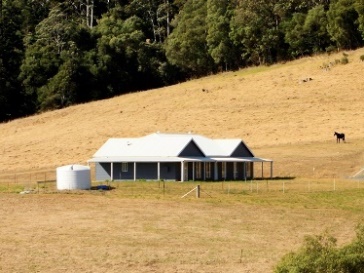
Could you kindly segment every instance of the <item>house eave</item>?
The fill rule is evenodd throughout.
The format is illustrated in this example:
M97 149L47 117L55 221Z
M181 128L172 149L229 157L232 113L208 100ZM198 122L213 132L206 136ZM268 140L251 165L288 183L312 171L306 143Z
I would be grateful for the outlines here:
M123 162L142 162L146 163L165 162L274 162L270 159L259 158L253 157L245 157L247 158L241 157L155 157L157 156L149 157L141 157L119 156L113 157L95 157L87 161L89 163L109 163L114 162L112 163Z

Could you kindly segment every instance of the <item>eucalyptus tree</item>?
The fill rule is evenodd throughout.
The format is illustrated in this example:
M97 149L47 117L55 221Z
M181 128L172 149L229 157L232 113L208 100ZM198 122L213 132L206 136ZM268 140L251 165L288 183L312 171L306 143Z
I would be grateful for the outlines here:
M175 65L194 76L204 75L212 71L214 65L213 60L208 52L207 40L207 26L206 22L207 12L207 5L205 1L200 1L188 0L172 24L174 24L174 30L168 37L165 44L167 58L171 64Z
M353 49L363 45L363 40L361 35L359 22L360 18L358 12L355 8L356 0L337 0L332 2L329 9L327 13L328 17L328 31L333 42L335 42L338 49Z
M148 34L144 29L144 32L149 40L153 42L161 41L162 37L159 31L160 28L159 23L157 9L158 9L158 5L160 1L142 0L132 0L127 7L129 12L129 16L137 16L145 22L145 26L148 30Z
M331 0L277 0L276 5L281 7L282 10L289 16L294 14L295 13L302 13L307 14L309 10L317 6L323 6L324 10L328 10Z
M24 20L22 11L24 6L22 1L15 0L13 1L2 1L0 17L0 121L11 119L15 118L27 113L27 110L25 104L26 99L21 87L20 83L17 78L19 74L20 65L23 57L23 53L24 49L23 44L23 22Z
M220 66L226 70L236 67L236 59L234 47L232 42L229 37L230 27L230 21L232 14L232 8L230 0L207 0L207 16L206 20L207 24L207 38L206 36L208 51L216 65Z
M327 17L327 13L324 5L318 5L309 10L307 14L306 19L304 23L304 31L307 35L307 39L309 42L309 46L312 53L316 53L325 52L332 44L329 33L328 34L327 28L328 22Z
M284 29L285 37L285 41L289 46L288 53L288 57L296 58L302 56L306 54L310 54L311 52L309 45L309 41L307 39L307 34L304 30L304 26L306 18L306 14L302 13L294 13L291 19L286 21L281 25Z
M240 0L231 21L231 29L230 36L241 52L242 61L246 64L253 64L255 65L275 62L279 57L279 49L282 48L283 36L279 28L281 20L280 9L276 8L277 1L259 0Z
M286 21L283 25L285 36L285 40L289 45L288 51L290 56L294 58L314 53L325 52L329 48L332 43L329 35L327 31L327 17L323 5L318 5L309 10L307 14L303 13L294 13L291 19Z
M137 90L137 83L141 81L137 78L139 65L138 64L138 53L146 39L142 30L143 21L136 16L131 17L125 20L119 18L117 10L113 10L112 12L103 16L95 30L95 35L97 35L96 64L94 69L94 73L98 80L100 91L99 97L108 97L119 94Z
M76 17L86 25L91 28L97 24L97 20L101 18L102 14L106 13L110 8L116 5L118 1L108 0L66 0L68 1L60 0L52 0L56 3L54 5L58 6L62 9L64 13L75 18Z
M184 4L185 0L132 0L127 4L125 4L125 10L129 16L137 16L143 20L145 29L143 31L148 39L152 42L158 42L163 43L168 35L172 32L172 27L171 22L180 9Z
M364 0L356 0L355 5L355 10L357 11L358 15L358 24L359 24L358 28L361 33L363 40L364 38Z
M51 9L49 16L37 25L34 34L29 34L26 39L26 47L25 58L21 67L21 72L20 77L23 81L23 85L28 95L34 97L34 103L37 109L44 110L64 107L77 102L77 93L83 90L82 82L78 82L76 79L81 70L83 51L87 49L88 32L85 26L81 25L79 19L64 11L61 6L56 6Z

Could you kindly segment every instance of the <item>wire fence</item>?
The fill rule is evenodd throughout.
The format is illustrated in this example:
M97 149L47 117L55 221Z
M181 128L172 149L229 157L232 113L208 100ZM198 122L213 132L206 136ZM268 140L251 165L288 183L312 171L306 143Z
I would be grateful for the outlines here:
M259 195L267 195L322 192L340 192L350 190L359 190L364 189L364 181L356 180L310 180L296 179L251 180L249 181L232 181L210 182L205 181L183 182L168 182L162 181L150 182L146 181L130 182L110 182L106 184L115 191L117 195L123 197L131 198L148 197L163 198L163 197L176 199L183 198L187 199L196 198L211 198L215 199L240 198L244 196Z
M154 196L158 197L162 196L181 197L190 191L187 197L194 196L194 188L198 185L201 191L199 197L216 197L222 195L261 194L266 193L292 193L341 191L357 189L364 189L364 179L317 179L299 178L281 177L283 178L265 179L257 179L242 181L189 181L185 182L165 181L93 181L90 189L102 191L112 189L120 196L131 197ZM0 175L0 192L17 193L49 193L58 192L56 182L56 171L44 171L36 173L18 173L10 175Z
M56 189L56 175L55 171L44 171L40 172L35 172L37 173L30 172L6 174L0 175L0 192L15 192L34 191L40 188L44 188L48 191L51 187ZM46 183L48 184L46 187Z

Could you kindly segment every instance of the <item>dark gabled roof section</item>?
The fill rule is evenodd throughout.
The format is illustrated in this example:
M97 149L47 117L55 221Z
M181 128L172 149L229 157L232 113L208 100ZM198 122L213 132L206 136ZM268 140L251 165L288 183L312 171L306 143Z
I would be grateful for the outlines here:
M231 155L231 157L254 157L254 155L250 149L246 146L244 142L240 142L240 143L236 148Z
M204 153L202 151L196 144L192 139L180 153L178 156L181 157L205 157Z

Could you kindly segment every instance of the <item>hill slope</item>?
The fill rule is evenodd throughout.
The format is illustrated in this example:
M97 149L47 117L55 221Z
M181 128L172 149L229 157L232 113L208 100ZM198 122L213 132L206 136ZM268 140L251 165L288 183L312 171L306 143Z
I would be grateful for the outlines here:
M364 62L360 62L360 56L364 54L364 48L348 53L349 63L345 65L339 64L333 65L330 70L322 69L323 64L334 63L342 57L342 53L305 58L284 64L265 67L253 68L211 76L164 88L120 96L115 98L71 107L9 122L0 125L0 172L5 173L49 169L66 164L79 163L84 164L109 137L137 137L158 131L165 132L192 132L215 138L242 138L257 156L275 159L275 176L315 176L319 177L348 176L359 170L364 164L364 113L363 109L364 93L363 69ZM343 131L347 136L347 144L336 144L333 131Z

